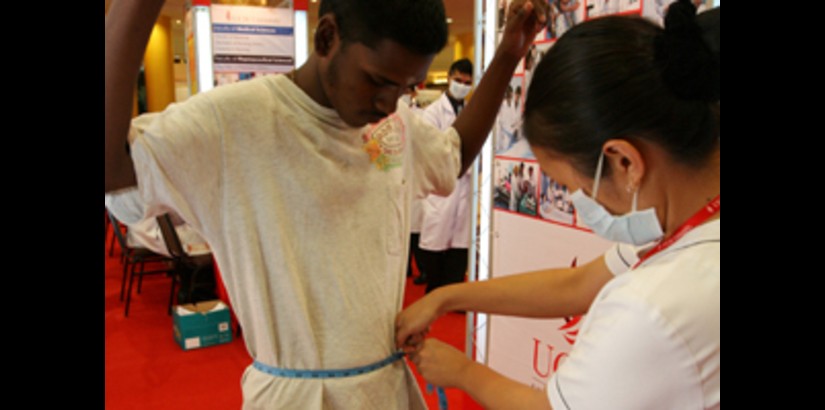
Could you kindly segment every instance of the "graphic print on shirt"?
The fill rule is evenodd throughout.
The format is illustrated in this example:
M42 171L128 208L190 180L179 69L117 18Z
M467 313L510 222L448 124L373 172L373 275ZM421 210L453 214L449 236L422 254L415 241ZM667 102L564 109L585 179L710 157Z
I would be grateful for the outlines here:
M363 149L369 156L370 162L376 165L379 170L388 171L401 165L404 151L406 144L406 138L404 125L401 119L394 114L368 129L363 136Z

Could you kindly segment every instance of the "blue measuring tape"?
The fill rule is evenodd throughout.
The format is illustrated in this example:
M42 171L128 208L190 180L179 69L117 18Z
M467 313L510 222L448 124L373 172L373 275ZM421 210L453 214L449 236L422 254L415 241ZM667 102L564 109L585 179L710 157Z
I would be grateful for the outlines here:
M392 354L383 360L367 365L358 367L339 369L323 369L319 370L289 369L278 368L264 364L256 360L253 363L253 367L260 371L276 377L308 379L345 378L360 375L374 371L389 365L399 360L405 356L404 352L399 351ZM447 397L443 388L439 387L436 388L440 410L448 410ZM427 392L432 393L432 385L427 384Z

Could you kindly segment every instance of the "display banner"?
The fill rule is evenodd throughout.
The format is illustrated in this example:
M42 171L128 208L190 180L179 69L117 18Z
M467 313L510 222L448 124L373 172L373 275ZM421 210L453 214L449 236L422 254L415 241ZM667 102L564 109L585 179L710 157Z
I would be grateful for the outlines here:
M586 263L601 255L611 244L586 230L550 220L544 220L507 210L495 210L494 215L494 233L492 243L492 277L498 277L550 268L575 266ZM511 379L542 389L549 378L564 361L576 339L582 317L573 317L545 320L490 315L489 322L487 365Z
M292 6L278 8L213 4L211 8L212 24L213 60L216 86L252 78L264 74L286 72L294 68L295 60L295 50L293 12Z
M543 174L522 132L522 113L534 69L554 44L567 30L584 21L609 15L631 15L642 16L660 24L667 7L673 0L548 0L550 15L546 26L534 39L533 45L518 66L507 89L494 127L493 198L491 257L491 278L545 269L569 267L587 263L603 254L612 244L595 235L579 223L567 188ZM544 388L548 380L563 363L575 343L582 317L539 320L491 315L487 323L487 365L508 377L537 388ZM498 18L502 19L511 1L498 2ZM712 7L713 1L701 1L699 11ZM498 39L505 22L497 20Z

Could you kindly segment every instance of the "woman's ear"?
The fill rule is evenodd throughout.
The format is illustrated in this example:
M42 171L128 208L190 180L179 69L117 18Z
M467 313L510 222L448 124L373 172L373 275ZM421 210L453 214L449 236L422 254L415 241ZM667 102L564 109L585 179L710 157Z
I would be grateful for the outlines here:
M314 47L315 51L319 56L324 57L330 56L339 39L337 23L336 23L334 15L331 13L327 13L319 19L318 25L315 32L314 41Z
M642 154L638 147L628 140L618 139L613 139L605 142L603 148L606 161L609 165L615 182L624 184L625 189L629 194L638 189L645 174L646 169L646 165Z

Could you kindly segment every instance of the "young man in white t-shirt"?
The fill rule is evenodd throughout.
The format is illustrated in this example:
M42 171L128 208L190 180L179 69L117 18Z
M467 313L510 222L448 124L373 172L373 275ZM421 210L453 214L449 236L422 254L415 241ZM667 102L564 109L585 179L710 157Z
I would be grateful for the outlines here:
M449 193L482 147L512 73L546 19L545 2L514 1L504 37L476 93L452 127L442 133L396 102L407 87L425 80L429 65L448 37L442 1L391 0L379 2L326 0L321 3L313 53L303 66L287 75L269 76L217 88L171 106L154 118L139 117L132 122L131 158L122 150L129 128L132 87L151 27L164 1L123 0L112 5L106 21L106 192L138 185L150 215L173 210L208 240L244 333L245 343L254 361L242 378L244 409L298 408L303 409L425 409L414 378L396 353L394 319L402 303L411 200L432 193Z

